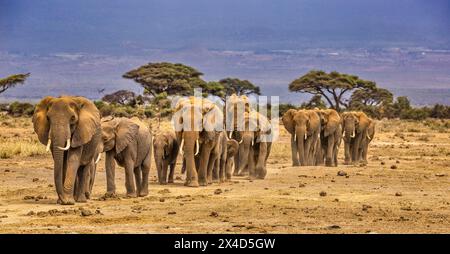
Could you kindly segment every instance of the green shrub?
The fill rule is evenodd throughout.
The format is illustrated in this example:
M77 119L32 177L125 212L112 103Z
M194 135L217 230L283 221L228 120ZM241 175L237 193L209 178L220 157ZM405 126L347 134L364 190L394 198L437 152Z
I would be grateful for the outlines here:
M25 103L17 102L17 101L10 104L7 110L8 114L9 114L16 117L21 116L32 116L34 112L34 105L29 103Z

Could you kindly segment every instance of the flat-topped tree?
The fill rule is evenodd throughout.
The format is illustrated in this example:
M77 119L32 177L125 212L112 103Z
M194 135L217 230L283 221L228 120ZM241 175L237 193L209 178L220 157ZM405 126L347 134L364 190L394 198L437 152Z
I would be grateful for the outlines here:
M127 72L122 76L125 78L132 79L141 85L145 89L144 93L150 94L155 98L158 94L165 93L168 95L192 95L195 87L205 87L206 82L201 79L202 73L191 67L178 63L160 62L162 63L149 63Z
M261 95L260 88L249 81L247 80L242 80L235 78L224 78L226 79L222 79L218 82L224 87L224 91L226 96L229 96L235 93L235 94L240 95L250 95L252 94Z
M349 106L353 109L361 109L365 107L376 107L389 104L393 102L393 94L389 90L382 88L378 88L374 82L367 82L366 86L353 92L350 98Z
M332 108L338 111L341 111L342 107L348 107L348 101L346 95L350 92L356 89L366 87L364 86L370 85L371 81L362 80L358 76L334 72L327 73L320 70L313 70L293 81L289 85L289 90L292 92L302 92L317 95L321 95L328 103Z
M30 75L30 73L25 73L27 74L16 74L9 76L5 78L0 78L0 93L2 93L6 91L6 90L15 86L18 84L23 84Z

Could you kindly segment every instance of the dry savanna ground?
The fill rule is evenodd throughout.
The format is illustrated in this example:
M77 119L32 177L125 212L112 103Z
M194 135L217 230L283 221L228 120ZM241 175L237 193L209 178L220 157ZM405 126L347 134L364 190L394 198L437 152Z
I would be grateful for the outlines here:
M37 140L32 128L31 119L0 116L0 233L7 233L450 233L450 121L431 120L416 122L389 120L378 122L376 136L370 148L368 165L341 165L337 168L317 167L291 167L288 137L282 127L281 139L274 145L268 164L268 174L265 180L248 181L243 177L237 177L230 182L199 188L184 187L179 165L176 169L176 184L162 186L157 184L154 167L152 171L149 197L125 199L124 170L117 168L118 199L102 200L102 195L105 191L105 172L102 159L98 171L92 200L87 203L65 206L56 205L56 196L54 188L51 156ZM339 156L342 163L342 149Z

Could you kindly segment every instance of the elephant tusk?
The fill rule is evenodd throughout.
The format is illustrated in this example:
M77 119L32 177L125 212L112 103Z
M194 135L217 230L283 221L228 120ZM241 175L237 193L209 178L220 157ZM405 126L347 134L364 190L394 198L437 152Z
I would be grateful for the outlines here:
M371 139L368 133L367 132L366 136L369 141L371 140Z
M304 138L306 141L307 137L307 133L304 134Z
M355 136L355 131L353 131L352 135L349 137L354 138Z
M198 155L199 151L199 142L197 138L196 143L196 151L195 156Z
M345 129L343 132L343 135L345 138L346 134Z
M95 164L98 164L99 160L100 162L101 157L101 153L99 153L96 160L95 159Z
M251 146L254 146L254 140L252 138Z
M46 152L49 152L50 151L51 143L51 139L48 139L48 142L46 148Z
M233 139L232 138L233 131L230 131L229 138L229 139Z
M184 143L184 139L182 139L180 146L179 150L180 148L180 154L183 155L183 149Z
M321 133L318 133L318 137L319 139L321 135L319 134Z
M243 141L243 140L242 138L239 142L240 145Z
M297 139L296 132L294 135L294 141L298 140Z
M71 138L67 139L66 143L66 147L62 148L63 147L57 147L61 150L65 150L63 151L69 150L70 146L70 139Z

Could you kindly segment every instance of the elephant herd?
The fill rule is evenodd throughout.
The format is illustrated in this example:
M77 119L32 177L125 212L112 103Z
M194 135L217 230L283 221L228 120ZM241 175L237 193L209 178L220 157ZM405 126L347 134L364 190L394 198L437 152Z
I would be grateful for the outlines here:
M282 117L282 121L285 128L291 135L291 144L292 160L293 166L317 166L321 165L330 166L338 166L338 151L342 140L344 141L345 159L344 164L349 164L362 162L367 164L367 157L368 145L374 137L375 131L375 122L362 112L344 112L340 114L336 111L332 109L297 110L295 109L289 109Z
M232 95L227 102L225 110L220 109L217 105L206 99L193 97L179 99L174 107L173 130L152 130L138 118L108 117L102 119L99 111L93 102L83 97L68 96L54 97L46 97L37 104L32 120L34 128L40 142L51 152L54 163L54 180L59 204L70 205L76 202L85 202L90 198L96 174L96 168L102 153L106 154L105 164L106 178L106 197L116 196L115 175L115 164L119 165L125 169L126 197L148 196L148 183L152 154L156 165L159 184L174 183L174 171L178 155L182 156L182 173L186 174L185 185L193 187L204 186L216 182L229 181L233 175L249 175L250 179L264 179L267 172L266 167L267 159L270 153L272 127L269 120L258 112L252 110L247 97Z
M105 152L106 190L105 197L116 196L115 175L115 164L119 165L125 169L125 184L127 197L148 196L148 183L152 154L156 165L159 184L173 183L177 157L182 156L182 173L186 173L185 186L196 187L230 180L233 175L248 175L249 179L264 179L267 173L266 164L271 150L274 128L270 120L260 113L252 109L249 99L245 96L232 95L227 99L224 110L208 99L195 97L181 98L175 103L172 121L173 130L152 130L138 118L108 117L102 119L99 111L93 102L83 97L64 96L60 97L44 97L36 107L33 117L33 126L39 140L52 154L54 162L54 180L59 204L68 205L87 201L90 197L94 183L97 164L100 160L101 154ZM337 154L342 139L344 140L345 156L345 164L355 163L360 161L367 162L367 148L375 133L375 123L362 112L345 112L340 115L333 109L299 110L290 109L282 117L283 125L291 135L292 162L294 166L311 166L315 165L338 166Z

